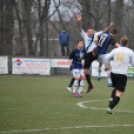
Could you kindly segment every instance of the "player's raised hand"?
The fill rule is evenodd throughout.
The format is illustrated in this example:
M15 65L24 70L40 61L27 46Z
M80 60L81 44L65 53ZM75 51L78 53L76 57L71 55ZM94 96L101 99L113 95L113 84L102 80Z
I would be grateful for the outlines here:
M82 19L82 18L79 14L77 17L78 22L79 21L83 20Z
M113 21L111 24L110 22L110 27L113 27L114 25Z

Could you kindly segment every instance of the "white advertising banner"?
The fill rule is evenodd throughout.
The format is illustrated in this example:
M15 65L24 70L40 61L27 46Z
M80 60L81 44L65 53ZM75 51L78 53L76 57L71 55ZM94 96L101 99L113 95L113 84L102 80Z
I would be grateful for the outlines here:
M0 56L0 74L8 74L8 57L6 56Z
M52 59L51 62L51 67L55 67L64 68L69 68L68 60L66 59Z
M46 75L50 75L50 67L51 69L50 64L50 60L48 59L38 59L22 58L12 58L12 73L15 74L33 74Z
M98 61L94 61L92 64L92 76L97 77L98 76L99 62ZM107 72L103 69L105 69L104 63L101 68L101 76L103 77L107 77ZM110 64L112 65L113 62L111 60Z

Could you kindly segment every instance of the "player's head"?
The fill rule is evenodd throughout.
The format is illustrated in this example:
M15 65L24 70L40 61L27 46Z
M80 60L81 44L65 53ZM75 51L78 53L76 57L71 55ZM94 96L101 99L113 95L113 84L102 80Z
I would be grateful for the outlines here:
M80 49L82 49L84 45L82 40L78 40L77 43L77 47Z
M120 41L121 46L128 46L129 42L128 38L126 37L122 37Z
M91 37L94 33L94 32L93 28L88 28L86 34L87 32L88 37Z
M62 29L63 34L64 33L66 32L66 28L64 26Z
M110 33L112 36L116 36L117 32L118 33L117 29L112 29L110 32Z

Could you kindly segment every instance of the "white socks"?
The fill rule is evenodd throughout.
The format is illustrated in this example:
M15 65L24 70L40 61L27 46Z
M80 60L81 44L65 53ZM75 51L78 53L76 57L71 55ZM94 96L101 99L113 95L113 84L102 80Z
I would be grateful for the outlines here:
M78 92L81 92L84 86L85 82L85 80L81 80L80 82L80 86Z
M99 67L98 72L98 77L102 76L101 75L101 67Z
M76 90L78 85L79 80L75 80L74 83L73 89L73 93L77 91Z
M110 83L112 83L111 78L111 71L107 71L108 83L112 84Z

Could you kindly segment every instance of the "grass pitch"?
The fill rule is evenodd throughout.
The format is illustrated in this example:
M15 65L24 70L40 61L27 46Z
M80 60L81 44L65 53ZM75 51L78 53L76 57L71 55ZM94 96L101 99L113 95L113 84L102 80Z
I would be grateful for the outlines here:
M125 92L121 99L119 105L115 108L114 113L116 114L112 115L106 114L106 110L103 108L107 108L108 102L112 89L112 88L107 87L107 80L105 79L98 81L95 79L92 80L95 87L91 92L87 93L82 93L83 97L81 98L76 98L69 92L66 89L71 77L48 77L26 76L5 76L1 75L0 78L0 133L27 134L31 133L34 134L114 134L112 133L121 134L134 134L134 81L132 80L128 80L127 87ZM86 108L79 107L77 104L84 101L89 101L83 104ZM86 91L87 83L84 88Z

